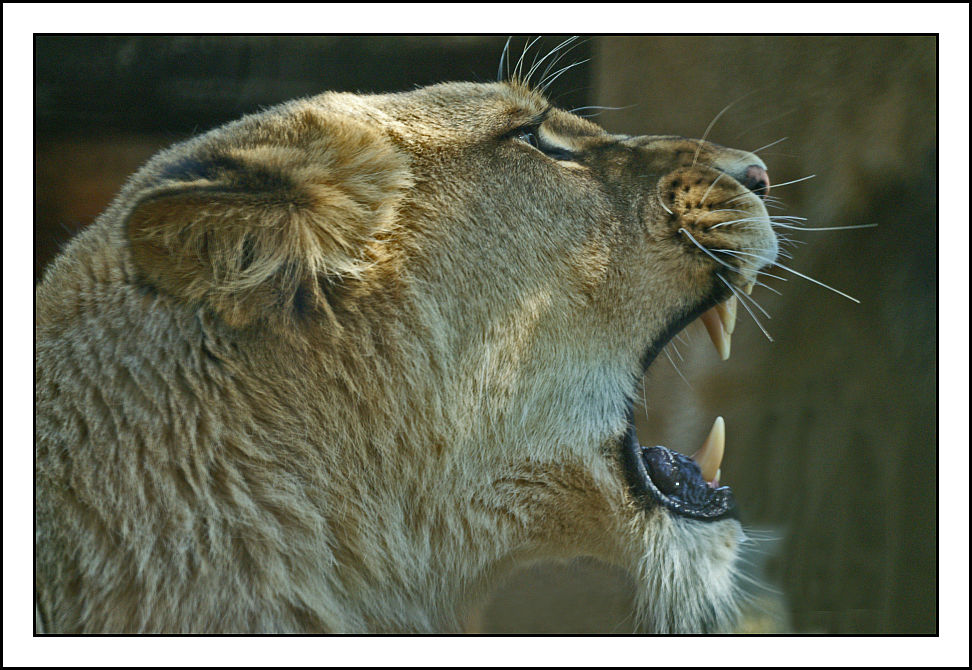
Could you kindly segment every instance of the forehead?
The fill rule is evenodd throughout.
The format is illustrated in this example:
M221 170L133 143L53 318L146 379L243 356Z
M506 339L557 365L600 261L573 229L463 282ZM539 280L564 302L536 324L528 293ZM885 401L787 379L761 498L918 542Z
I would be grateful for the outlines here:
M507 82L485 83L456 82L435 85L399 94L372 96L368 102L397 121L410 125L414 124L467 131L471 128L487 133L495 132L500 133L547 118L546 123L554 124L562 130L581 134L604 133L595 124L553 107L552 103L540 93L522 85Z

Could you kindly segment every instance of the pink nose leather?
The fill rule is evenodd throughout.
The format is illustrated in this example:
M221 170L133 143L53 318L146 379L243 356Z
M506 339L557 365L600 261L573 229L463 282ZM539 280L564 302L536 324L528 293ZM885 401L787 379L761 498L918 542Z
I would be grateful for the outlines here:
M751 165L746 169L743 184L757 195L764 198L770 192L770 180L767 171L759 165Z

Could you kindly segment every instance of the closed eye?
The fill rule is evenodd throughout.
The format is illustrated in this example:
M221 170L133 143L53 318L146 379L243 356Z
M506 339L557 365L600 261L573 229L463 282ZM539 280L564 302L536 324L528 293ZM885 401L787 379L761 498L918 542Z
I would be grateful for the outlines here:
M561 147L543 141L538 126L524 126L511 133L512 138L527 144L540 151L552 159L566 161L573 161L574 157L573 153Z
M540 149L540 144L537 132L531 128L519 128L513 135L514 138L531 145L535 148Z

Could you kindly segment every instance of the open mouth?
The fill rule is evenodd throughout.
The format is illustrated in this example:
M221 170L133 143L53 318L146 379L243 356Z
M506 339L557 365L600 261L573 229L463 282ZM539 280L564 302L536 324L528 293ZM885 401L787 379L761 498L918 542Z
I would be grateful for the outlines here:
M623 461L628 482L635 496L650 506L661 505L680 516L701 520L715 520L737 516L737 507L730 487L720 485L720 470L725 444L725 431L723 419L718 417L702 446L691 458L661 446L645 447L640 445L635 432L633 402L628 406L628 429L622 441ZM729 356L731 334L735 327L736 301L735 296L710 308L699 315L720 357L725 361ZM646 356L646 366L658 351L671 338L666 338ZM690 318L672 327L671 336L687 324Z

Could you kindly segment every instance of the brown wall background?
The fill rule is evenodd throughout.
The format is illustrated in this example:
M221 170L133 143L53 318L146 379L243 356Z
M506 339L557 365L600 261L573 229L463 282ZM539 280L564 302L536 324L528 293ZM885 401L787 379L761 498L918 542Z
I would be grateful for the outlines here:
M820 227L879 223L878 229L789 233L799 243L783 263L861 299L858 305L786 272L787 282L767 280L782 296L758 287L753 296L773 319L760 318L775 340L770 343L746 314L741 313L729 362L720 362L699 330L670 353L678 369L661 356L647 376L647 405L639 430L642 442L693 451L718 413L726 418L728 433L723 479L735 489L747 525L756 531L748 569L781 593L756 588L747 630L833 633L934 633L937 629L937 94L937 43L935 37L708 37L595 37L570 55L593 60L558 81L554 98L567 109L592 104L627 108L601 112L596 120L613 132L700 135L728 103L708 139L750 151L785 137L789 138L761 153L776 184L814 174L813 179L773 190L786 207L773 213L801 216ZM493 79L505 37L36 37L35 42L35 280L60 244L97 215L131 172L162 146L265 105L327 89L382 91L452 79ZM497 593L479 621L479 630L498 633L623 632L630 630L628 577L592 562L580 561L564 566L539 565L516 576ZM552 36L534 48L544 51L560 41Z

